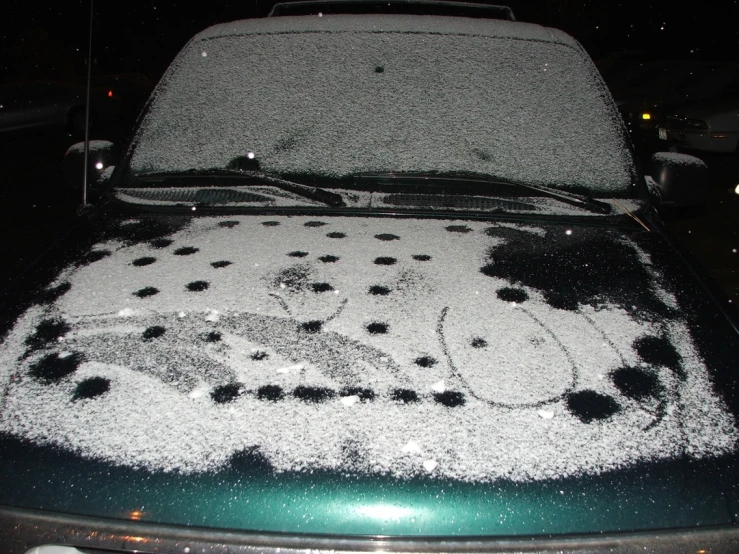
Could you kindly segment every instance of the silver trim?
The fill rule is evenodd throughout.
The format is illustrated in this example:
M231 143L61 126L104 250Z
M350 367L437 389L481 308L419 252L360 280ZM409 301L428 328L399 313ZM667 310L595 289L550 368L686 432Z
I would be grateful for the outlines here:
M6 554L22 554L33 547L48 544L72 546L88 551L96 549L125 553L194 554L208 552L224 554L335 554L361 552L410 553L492 553L542 554L556 552L562 554L594 554L607 552L611 554L663 554L690 553L730 554L739 552L739 527L733 526L686 530L556 537L511 537L496 539L428 538L355 537L333 538L325 536L255 533L176 526L78 516L4 507L0 507L0 551Z

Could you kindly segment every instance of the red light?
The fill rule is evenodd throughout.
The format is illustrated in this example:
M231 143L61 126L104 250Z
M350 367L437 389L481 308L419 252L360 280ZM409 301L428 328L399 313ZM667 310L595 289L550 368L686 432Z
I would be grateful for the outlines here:
M111 90L109 90L107 94L108 97L112 98L113 96L113 91Z

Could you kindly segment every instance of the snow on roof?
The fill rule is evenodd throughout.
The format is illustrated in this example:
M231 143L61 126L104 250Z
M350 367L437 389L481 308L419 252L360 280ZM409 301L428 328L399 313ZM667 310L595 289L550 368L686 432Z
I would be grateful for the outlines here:
M626 149L619 115L595 68L576 42L562 33L528 24L435 17L330 16L241 21L218 26L201 33L181 52L155 92L152 103L135 140L130 162L133 173L224 168L253 151L263 171L285 175L304 174L340 176L369 171L467 172L564 188L584 188L599 196L624 196L632 185L633 163Z
M192 40L195 41L249 34L311 32L361 32L453 34L554 42L579 47L574 38L559 30L529 23L515 22L493 19L432 16L372 14L351 15L346 14L318 16L295 16L241 20L212 26L197 34Z
M176 232L159 237L135 230L150 223L135 219L120 222L123 235L140 239L103 242L61 273L55 283L19 321L0 347L0 431L122 465L188 473L221 469L242 452L252 452L279 472L322 469L412 477L421 474L471 481L531 481L602 472L643 462L687 456L701 458L733 450L738 439L732 416L712 390L709 375L686 326L647 255L616 231L464 221L335 217L236 216L196 218Z

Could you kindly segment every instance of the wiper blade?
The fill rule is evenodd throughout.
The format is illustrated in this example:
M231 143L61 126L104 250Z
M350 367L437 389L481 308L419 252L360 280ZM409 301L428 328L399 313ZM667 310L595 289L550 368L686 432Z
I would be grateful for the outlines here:
M188 172L168 173L155 173L136 175L136 181L159 186L167 186L186 181L191 185L210 186L223 186L225 182L234 185L262 185L273 186L305 198L318 201L332 207L344 207L345 203L341 195L323 189L284 179L256 171L240 170L197 170Z
M363 181L378 184L396 184L401 183L432 186L437 188L445 183L460 183L486 185L501 185L535 191L546 197L553 198L567 204L581 208L594 213L605 214L610 214L612 210L609 204L594 199L584 195L567 192L551 187L501 179L482 175L403 172L388 172L384 173L361 173L353 176L355 184L360 187ZM448 188L444 188L444 194L470 194L467 191L463 192ZM491 191L475 189L475 194L480 194L486 196L496 196Z

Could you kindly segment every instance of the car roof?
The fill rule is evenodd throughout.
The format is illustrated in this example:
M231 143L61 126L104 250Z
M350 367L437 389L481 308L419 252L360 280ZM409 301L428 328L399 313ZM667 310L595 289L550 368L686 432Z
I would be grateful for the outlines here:
M424 33L454 35L479 36L506 39L516 39L561 44L580 49L579 43L569 35L560 30L529 23L510 21L460 17L374 14L338 14L321 16L287 16L276 18L250 19L234 21L209 27L193 37L192 41L251 34L303 32L372 32L395 33Z

